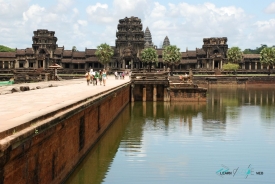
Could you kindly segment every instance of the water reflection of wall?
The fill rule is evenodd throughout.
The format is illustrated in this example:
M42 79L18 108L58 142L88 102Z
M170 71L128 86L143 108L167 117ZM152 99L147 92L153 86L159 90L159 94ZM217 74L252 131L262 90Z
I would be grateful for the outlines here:
M124 134L126 126L130 120L130 106L128 105L118 117L107 131L101 138L99 141L87 155L80 165L79 165L66 182L66 184L85 183L91 183L95 184L98 183L102 183L105 177L106 173L107 173L117 151L120 143Z

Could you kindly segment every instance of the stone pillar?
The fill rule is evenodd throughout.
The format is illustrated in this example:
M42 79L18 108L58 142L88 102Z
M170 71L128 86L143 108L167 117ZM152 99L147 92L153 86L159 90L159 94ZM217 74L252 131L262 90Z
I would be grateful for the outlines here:
M125 68L125 60L123 60L123 66L122 66L124 70Z
M143 91L143 98L142 96L143 102L146 102L146 86L144 84Z
M166 88L164 88L164 101L166 102L170 102L170 88L168 87Z
M263 64L261 62L261 69L263 69Z
M43 61L43 69L45 69L45 58Z
M214 69L214 60L213 58L212 65L212 69Z
M243 61L242 65L242 69L245 69L245 63Z
M4 70L5 61L2 61L3 65L2 63L2 67Z
M45 75L45 79L43 80L48 81L49 75L47 72Z
M131 84L131 102L134 102L134 84Z
M206 66L207 69L209 69L209 61L207 61Z
M251 70L251 62L249 62L249 70Z
M153 85L153 101L156 102L157 100L157 90L156 85Z
M8 66L9 70L11 67L11 63L12 62L8 61Z
M220 62L220 69L222 69L222 64L223 66L222 61L222 59Z
M255 70L257 70L257 62L255 62Z

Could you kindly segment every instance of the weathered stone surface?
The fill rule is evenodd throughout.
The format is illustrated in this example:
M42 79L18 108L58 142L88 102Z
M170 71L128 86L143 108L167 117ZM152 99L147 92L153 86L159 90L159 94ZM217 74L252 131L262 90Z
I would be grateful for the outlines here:
M20 90L23 91L29 91L30 90L29 86L20 86Z
M47 87L57 87L57 85L53 84L51 84Z
M5 91L1 92L1 95L10 94L13 92L11 91Z
M17 87L14 87L14 89L13 87L11 91L12 93L17 92L21 92L21 90Z

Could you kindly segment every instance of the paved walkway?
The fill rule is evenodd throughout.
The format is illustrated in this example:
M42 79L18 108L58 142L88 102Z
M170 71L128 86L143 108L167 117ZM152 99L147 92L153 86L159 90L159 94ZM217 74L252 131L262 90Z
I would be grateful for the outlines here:
M64 81L53 81L36 83L18 84L9 87L29 86L32 88L37 86L41 86L46 88L33 90L22 92L17 92L10 94L0 95L0 132L3 132L33 119L41 116L47 113L52 112L60 108L65 107L73 103L113 88L117 86L122 85L129 82L129 77L127 77L123 80L115 80L114 76L109 76L106 82L106 86L100 85L95 86L91 85L87 86L87 81L86 83L85 78L81 79L68 80ZM0 87L0 92L9 89ZM58 87L47 87L52 84Z

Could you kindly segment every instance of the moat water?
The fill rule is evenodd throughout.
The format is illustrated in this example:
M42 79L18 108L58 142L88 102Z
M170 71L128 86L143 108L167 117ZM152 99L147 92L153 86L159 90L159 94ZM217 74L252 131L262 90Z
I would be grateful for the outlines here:
M266 183L275 183L275 88L255 88L229 87L227 88L209 88L207 102L201 103L190 103L136 102L129 104L79 166L66 182L68 184L95 184L99 183L120 184L146 183L151 184L169 184L187 183L191 184L202 183Z

